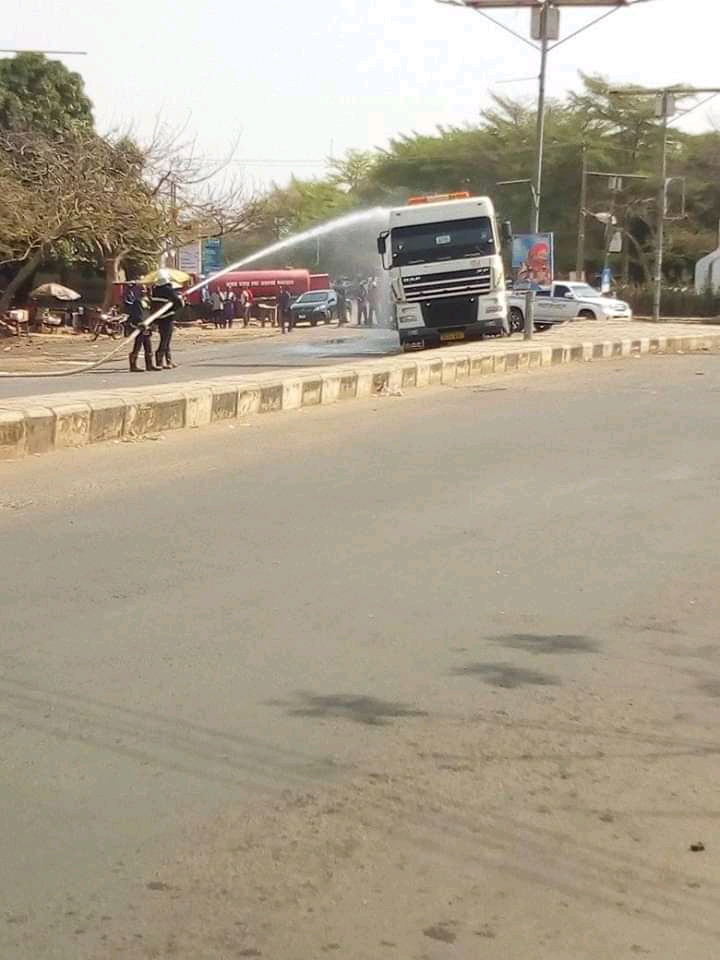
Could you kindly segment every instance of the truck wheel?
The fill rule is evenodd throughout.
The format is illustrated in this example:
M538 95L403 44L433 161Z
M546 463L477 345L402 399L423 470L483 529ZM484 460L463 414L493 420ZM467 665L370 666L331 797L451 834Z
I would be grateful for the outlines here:
M579 319L590 320L595 320L596 316L594 312L588 309L584 309L579 312L578 317Z
M511 307L510 312L510 328L511 332L522 332L524 329L524 316L520 308L516 307Z

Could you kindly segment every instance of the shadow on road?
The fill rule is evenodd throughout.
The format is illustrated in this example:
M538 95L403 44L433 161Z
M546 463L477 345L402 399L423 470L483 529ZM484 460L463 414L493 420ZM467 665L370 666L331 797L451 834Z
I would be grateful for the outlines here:
M492 642L510 648L538 654L573 653L588 653L600 651L600 645L594 640L584 635L566 634L551 634L547 635L527 633L510 633L489 638Z
M459 676L479 676L488 684L495 687L514 689L522 686L531 685L545 686L554 685L559 685L559 679L551 675L535 670L502 663L480 663L476 662L467 664L452 671L452 675Z
M387 725L390 719L413 716L427 716L427 712L398 701L390 701L366 695L340 694L321 695L299 690L291 699L286 701L280 700L270 701L268 705L284 707L290 716L317 718L335 717L367 725Z

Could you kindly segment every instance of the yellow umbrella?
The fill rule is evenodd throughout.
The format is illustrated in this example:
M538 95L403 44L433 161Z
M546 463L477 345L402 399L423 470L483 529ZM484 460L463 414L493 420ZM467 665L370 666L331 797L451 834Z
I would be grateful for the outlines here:
M172 283L181 287L191 281L192 277L188 274L182 271L175 269L165 268L163 272L168 275ZM139 283L147 285L155 285L158 281L161 270L155 270L140 278Z

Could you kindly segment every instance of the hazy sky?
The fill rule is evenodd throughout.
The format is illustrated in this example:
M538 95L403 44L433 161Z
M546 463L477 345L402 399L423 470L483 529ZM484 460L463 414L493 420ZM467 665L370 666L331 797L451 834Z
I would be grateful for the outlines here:
M6 0L4 46L87 50L89 56L63 58L67 65L83 73L101 129L132 124L140 134L150 132L159 114L173 125L184 125L197 138L198 152L209 158L220 157L239 134L238 170L250 185L321 172L324 158L352 147L382 145L399 131L431 131L439 124L459 124L474 120L492 92L532 99L536 81L502 82L538 74L538 54L471 11L438 5L431 0L318 0L302 3L281 0L254 3L231 0L73 0ZM616 81L657 85L685 82L701 86L718 85L716 0L654 0L620 12L550 55L549 92L556 95L577 84L577 71L603 72ZM603 11L562 11L563 36ZM499 13L503 22L528 35L528 10ZM708 125L713 114L720 119L720 98L692 116L693 127Z

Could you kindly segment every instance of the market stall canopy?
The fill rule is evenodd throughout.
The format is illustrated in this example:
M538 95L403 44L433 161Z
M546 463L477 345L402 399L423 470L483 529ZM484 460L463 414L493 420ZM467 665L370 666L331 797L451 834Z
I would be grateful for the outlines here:
M75 301L81 299L81 294L60 284L54 283L47 283L41 285L31 292L30 297L37 300L49 298L64 301Z

